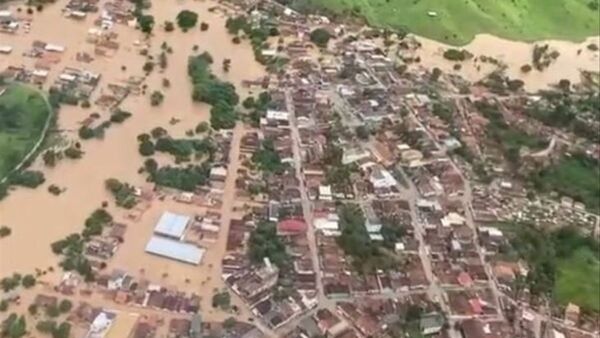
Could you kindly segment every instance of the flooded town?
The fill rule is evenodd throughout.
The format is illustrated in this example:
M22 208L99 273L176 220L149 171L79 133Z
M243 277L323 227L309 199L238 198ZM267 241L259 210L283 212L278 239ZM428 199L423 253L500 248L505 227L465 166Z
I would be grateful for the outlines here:
M595 338L600 332L600 33L575 42L555 39L532 42L516 41L481 33L465 46L453 46L401 30L372 27L362 21L300 11L283 2L263 0L40 0L0 2L0 337L157 338L161 337L406 338Z

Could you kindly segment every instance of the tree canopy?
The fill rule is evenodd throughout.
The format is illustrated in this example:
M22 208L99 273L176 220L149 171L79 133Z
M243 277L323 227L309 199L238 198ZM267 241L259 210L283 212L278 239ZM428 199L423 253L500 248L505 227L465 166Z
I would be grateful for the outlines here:
M198 14L192 11L188 10L183 10L178 13L178 14L176 18L177 23L180 28L185 31L186 30L192 28L197 24L198 18Z

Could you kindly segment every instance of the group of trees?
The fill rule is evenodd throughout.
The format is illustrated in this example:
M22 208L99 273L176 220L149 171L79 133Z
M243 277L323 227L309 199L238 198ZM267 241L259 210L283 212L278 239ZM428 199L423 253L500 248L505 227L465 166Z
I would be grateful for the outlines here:
M548 91L542 93L542 100L529 106L526 111L528 115L536 119L549 126L556 128L562 128L572 131L577 135L591 140L595 142L600 142L600 135L598 132L598 124L600 124L600 116L596 114L600 109L600 95L596 92L574 94L558 91Z
M27 333L27 327L25 318L23 315L19 316L15 313L11 313L3 322L0 328L0 332L2 337L15 338L19 338L24 337Z
M240 16L228 18L226 22L226 28L230 34L235 35L232 41L237 44L241 42L239 34L241 32L248 37L253 48L255 59L258 62L264 65L269 66L277 63L283 60L279 57L268 57L262 54L262 50L268 47L267 38L279 35L279 32L276 26L273 22L267 19L262 19L258 22L253 24L250 23L245 15L240 15Z
M116 205L122 207L126 209L131 209L136 205L138 201L135 195L135 188L127 183L122 182L114 178L110 178L105 181L105 186L113 195L115 199Z
M362 273L367 273L375 271L377 269L392 268L395 263L392 257L380 249L370 238L365 226L365 217L360 207L355 204L344 204L338 208L339 222L342 233L337 239L338 244L351 259L353 267L358 271Z
M451 48L444 51L443 56L447 60L460 62L465 60L470 56L469 52L463 49L460 50Z
M35 188L45 182L45 178L42 172L38 171L30 170L24 170L22 171L18 171L10 175L8 181L10 184L15 185L22 186L30 188Z
M252 96L247 97L242 103L243 107L250 112L248 116L252 125L255 127L259 127L260 120L266 112L271 102L271 97L269 93L265 91L260 93L256 99Z
M270 261L281 269L288 265L289 261L289 257L285 249L285 245L277 234L276 226L274 222L262 221L257 226L250 235L248 253L251 260L256 263L262 263L265 257L269 258Z
M67 322L63 322L59 324L53 320L44 320L36 323L36 328L39 332L50 335L54 338L66 338L70 337L71 328L71 324Z
M91 281L94 277L90 262L86 257L84 253L85 249L85 244L94 236L102 234L104 228L112 223L113 219L112 215L103 209L97 209L85 220L84 229L81 234L75 233L69 235L63 239L52 243L51 248L54 253L62 256L62 260L59 265L66 271L76 271L85 278L86 281Z
M197 158L206 156L208 161L212 161L217 149L211 138L207 137L200 139L193 138L187 139L175 139L165 133L158 132L165 129L158 127L153 130L150 134L142 134L138 136L139 146L139 152L144 156L148 156L152 155L156 152L162 152L167 153L175 157L176 162L185 162L190 161L192 155L195 155ZM204 132L208 127L203 124L196 128L198 132Z
M185 191L194 191L198 186L205 185L208 181L210 173L210 166L207 162L200 165L190 165L183 167L164 166L156 169L154 172L150 173L150 180L159 185Z
M280 157L278 153L274 147L274 143L272 139L265 139L262 143L260 147L253 155L251 160L257 165L258 169L266 173L282 173L285 168L285 166Z
M33 275L29 274L23 276L15 272L12 276L2 278L0 281L0 286L5 293L17 288L20 285L25 288L29 288L33 287L36 283L36 279Z
M513 126L509 126L505 120L497 105L483 101L476 101L475 106L482 115L489 121L486 132L488 136L498 144L503 151L505 157L511 165L518 165L520 157L520 151L522 147L528 147L532 149L541 148L546 146L547 142L534 136L521 131Z
M188 73L193 83L193 91L192 96L193 100L207 103L212 106L210 120L212 128L217 129L232 129L235 125L237 118L237 113L235 107L239 101L239 97L233 84L222 81L215 77L210 70L210 66L212 59L208 53L190 57L188 64Z

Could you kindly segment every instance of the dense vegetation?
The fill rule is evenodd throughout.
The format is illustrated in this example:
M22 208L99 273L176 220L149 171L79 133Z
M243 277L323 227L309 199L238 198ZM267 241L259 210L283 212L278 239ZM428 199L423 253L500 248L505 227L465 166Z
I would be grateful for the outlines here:
M476 107L489 122L487 126L487 135L500 146L507 160L513 164L517 164L520 156L520 151L522 147L527 147L532 149L536 149L545 147L547 142L525 133L521 131L514 126L509 126L504 119L501 113L496 105L483 101L477 101L475 104Z
M599 243L590 237L581 236L575 228L564 228L548 233L526 224L504 223L497 225L508 235L510 246L501 248L501 253L508 257L525 259L529 265L529 271L526 282L533 296L549 295L560 304L565 305L569 302L573 302L589 310L600 311L600 301L597 296L600 292L600 253L598 249Z
M156 169L156 171L150 174L150 178L154 183L158 185L177 189L185 191L194 191L198 186L205 185L208 181L210 173L210 165L204 163L201 165L189 165L185 167L175 167L167 165Z
M135 188L127 183L122 182L114 178L110 178L105 181L105 185L106 189L110 191L115 199L116 205L123 208L127 209L131 209L137 204L137 200L135 194Z
M299 10L312 12L316 10L330 12L332 17L358 16L367 20L371 25L388 28L399 31L409 31L433 39L456 45L463 45L473 39L476 34L487 33L510 39L531 41L532 40L555 39L580 40L596 34L599 30L598 8L596 0L534 0L512 1L478 0L454 1L424 0L377 0L367 1L345 0L277 0ZM570 22L566 27L563 22Z
M262 143L259 149L254 153L252 157L252 161L257 165L258 169L264 172L269 173L280 173L284 170L285 166L280 157L277 151L275 150L273 140L271 139L265 139Z
M338 244L351 259L352 264L356 270L362 273L368 273L373 272L378 269L394 268L397 264L392 256L384 250L376 243L371 240L365 226L365 218L360 206L353 204L345 204L338 209L339 223L342 232L338 239Z
M237 114L235 107L239 101L239 97L236 92L234 85L228 82L221 81L214 76L210 70L210 66L212 59L207 53L190 57L188 64L188 74L192 80L193 86L192 98L196 101L204 102L212 106L210 120L212 128L217 129L230 129L234 127L237 119Z
M256 263L261 263L265 257L268 257L271 262L279 267L280 269L289 263L289 257L285 249L285 245L277 234L276 225L271 222L264 221L259 223L251 234L248 244L249 246L248 253L251 260Z
M570 196L576 200L584 203L588 209L597 212L600 210L600 164L595 160L581 153L577 153L569 157L562 158L559 163L550 166L532 174L530 178L534 185L539 191L548 192L555 191L562 195Z
M600 94L596 93L573 94L557 91L542 93L542 100L531 105L527 110L528 115L539 120L548 126L570 130L580 137L584 137L595 142L600 142L600 133L597 132L600 125Z
M94 276L91 265L85 254L85 244L93 237L102 234L105 227L110 226L114 218L105 209L96 209L86 220L84 224L84 228L81 234L75 233L69 235L63 239L52 243L51 248L54 253L61 256L63 260L58 264L66 271L75 271L84 277L86 281L94 280Z

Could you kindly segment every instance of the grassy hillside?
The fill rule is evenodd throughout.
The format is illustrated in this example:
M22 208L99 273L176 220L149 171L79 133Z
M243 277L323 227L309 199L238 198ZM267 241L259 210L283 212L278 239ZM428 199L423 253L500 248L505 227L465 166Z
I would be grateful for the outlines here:
M2 178L19 163L35 144L39 137L49 113L43 97L35 91L26 87L16 85L8 87L4 93L0 97L0 178Z
M558 261L558 274L554 290L557 301L561 304L565 304L572 302L585 308L596 312L600 311L600 302L597 296L600 292L600 261L597 256L590 248L585 247L578 249L569 256Z
M563 39L570 40L580 40L591 35L598 35L600 22L597 6L599 0L422 0L294 0L293 4L297 7L324 8L340 14L353 14L364 17L371 25L395 28L404 28L413 33L451 44L466 44L478 33L488 33L502 37L517 40ZM436 18L428 16L429 11L437 12Z

